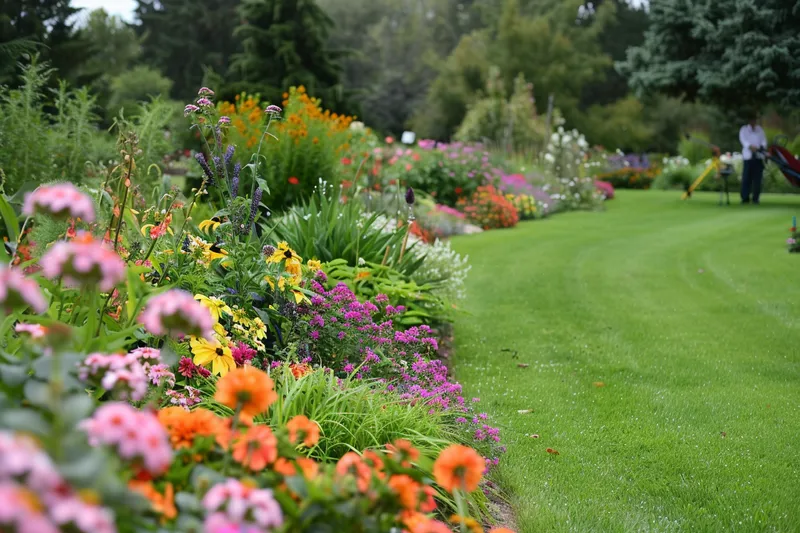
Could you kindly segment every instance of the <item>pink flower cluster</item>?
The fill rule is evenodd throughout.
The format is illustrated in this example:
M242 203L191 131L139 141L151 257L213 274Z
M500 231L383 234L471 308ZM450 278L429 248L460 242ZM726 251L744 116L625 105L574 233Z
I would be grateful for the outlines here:
M139 317L139 322L143 324L149 333L159 336L168 334L176 336L191 335L206 338L213 338L213 332L214 320L209 310L194 299L191 293L178 289L172 289L154 297L149 300L146 307Z
M94 353L87 356L81 364L79 370L79 376L82 381L90 381L113 393L118 399L140 401L146 396L148 388L148 381L157 387L165 383L170 389L175 383L175 376L169 369L168 365L161 363L160 350L145 347L136 349L126 354L108 354Z
M84 420L81 425L88 435L89 443L93 446L105 445L115 448L121 458L131 461L140 461L145 470L154 475L160 475L168 469L172 460L172 451L166 431L153 413L140 411L128 404L115 402L102 405L91 418Z
M0 517L0 530L22 533L59 533L64 530L86 533L117 533L113 514L107 509L84 502L61 476L50 459L31 439L3 431L0 435Z
M114 250L108 248L100 242L93 239L91 235L81 231L73 241L61 241L54 244L41 259L42 271L45 276L52 279L61 277L66 286L77 287L83 286L88 287L98 286L102 292L109 292L125 278L125 263Z
M190 357L182 357L178 366L178 373L187 378L192 378L196 374L202 377L206 378L210 376L211 372L203 366L196 365Z
M175 390L167 390L165 393L169 399L171 404L182 407L187 410L192 406L196 405L202 401L202 394L200 390L190 386L186 386L183 393Z
M283 522L282 511L271 490L267 489L257 490L244 485L239 480L229 479L224 482L213 486L204 497L202 502L203 506L208 513L204 525L205 533L265 533L273 528L280 527Z
M148 378L146 370L138 358L129 354L110 354L92 353L85 358L79 369L79 378L83 381L96 383L120 399L127 400L141 401L146 395L148 388Z
M48 306L38 284L33 280L26 278L22 272L12 267L0 263L0 308L6 312L9 313L15 309L25 307L31 307L35 312L40 314L45 312Z
M39 213L59 218L79 218L85 222L90 223L95 222L95 211L91 198L82 192L71 183L66 182L52 185L42 185L31 193L26 194L22 214L29 216Z

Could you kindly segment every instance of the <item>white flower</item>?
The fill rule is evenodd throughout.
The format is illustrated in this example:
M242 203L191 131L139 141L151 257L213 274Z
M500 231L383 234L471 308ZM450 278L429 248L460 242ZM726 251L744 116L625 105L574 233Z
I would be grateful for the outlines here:
M545 153L544 158L547 162L552 163L556 162L555 161L555 157L550 153Z

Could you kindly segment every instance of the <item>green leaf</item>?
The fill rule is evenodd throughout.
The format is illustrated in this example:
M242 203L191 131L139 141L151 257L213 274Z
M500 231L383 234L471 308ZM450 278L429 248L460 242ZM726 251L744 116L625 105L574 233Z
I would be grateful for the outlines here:
M5 384L13 387L18 386L25 382L29 375L26 367L20 364L0 364L0 380Z
M185 492L178 492L175 496L175 504L181 512L194 512L201 513L203 510L200 500L193 494Z
M10 241L17 242L19 239L20 234L19 221L13 208L4 194L0 194L0 217L5 223L6 234L8 235Z
M63 417L67 423L71 426L88 417L92 412L95 405L91 397L83 393L76 393L67 397L61 406L61 410Z
M29 379L24 386L24 396L32 405L40 407L49 407L51 402L51 389L48 384L34 379Z
M307 486L305 480L302 476L293 476L285 479L285 481L290 490L291 490L303 499L307 498L308 494Z
M88 453L76 461L64 465L60 465L59 470L64 477L71 482L80 485L90 485L103 471L106 465L107 458L102 450L94 449L89 449Z
M2 425L12 430L32 433L39 436L45 437L50 431L50 427L41 414L30 409L12 409L3 412L0 416L0 421L2 421Z

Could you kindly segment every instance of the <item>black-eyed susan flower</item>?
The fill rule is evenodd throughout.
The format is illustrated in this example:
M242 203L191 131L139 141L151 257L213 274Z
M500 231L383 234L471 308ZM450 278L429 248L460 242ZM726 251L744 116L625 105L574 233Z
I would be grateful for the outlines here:
M205 233L213 232L220 226L222 222L219 217L212 217L211 219L205 220L201 222L198 226L199 229Z
M190 342L190 346L193 356L193 361L196 365L205 366L210 364L212 373L216 375L223 376L237 367L230 348L224 345L215 339L211 341L204 338L191 337Z
M224 301L214 296L208 297L201 294L196 294L193 298L209 309L215 321L218 321L223 314L232 315L232 310Z
M312 259L308 261L307 265L309 269L313 272L319 271L322 267L320 260Z

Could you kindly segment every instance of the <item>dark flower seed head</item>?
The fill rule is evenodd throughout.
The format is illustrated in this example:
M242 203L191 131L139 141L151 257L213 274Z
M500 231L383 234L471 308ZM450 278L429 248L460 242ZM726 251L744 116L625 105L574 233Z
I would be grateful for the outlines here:
M405 196L406 203L410 206L412 206L415 202L415 194L412 187L408 187Z
M275 251L275 247L271 245L265 245L262 249L262 251L263 255L267 256L271 256Z

